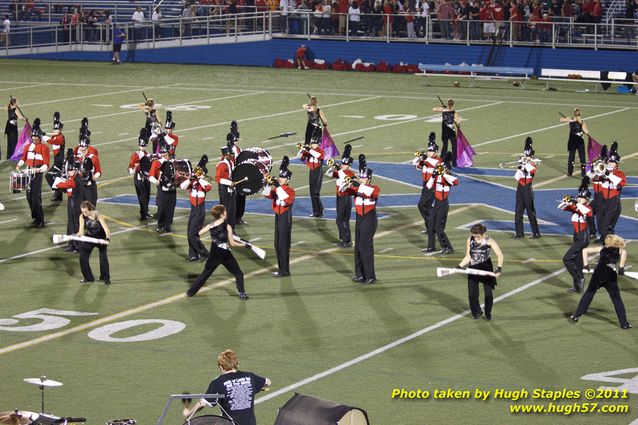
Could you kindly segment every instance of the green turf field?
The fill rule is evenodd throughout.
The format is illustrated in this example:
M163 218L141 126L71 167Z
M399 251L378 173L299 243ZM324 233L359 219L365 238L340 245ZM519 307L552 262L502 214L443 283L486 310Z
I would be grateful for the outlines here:
M620 330L610 299L602 290L578 325L569 324L565 315L575 310L579 297L565 292L572 283L560 260L570 244L570 237L546 235L540 240L512 240L509 232L491 232L507 256L497 289L493 323L468 319L467 285L462 277L436 278L436 266L454 266L461 260L467 230L456 228L477 220L513 220L512 212L489 207L510 196L513 211L515 192L504 188L472 194L478 204L452 205L446 230L457 252L450 256L423 256L423 224L415 204L383 207L383 199L419 194L418 186L402 183L399 175L381 175L375 179L381 190L379 227L375 239L377 285L366 287L352 283L353 251L333 248L338 239L334 221L294 217L291 278L274 280L273 217L249 213L238 233L266 249L268 257L262 262L240 249L235 254L246 276L247 302L239 301L230 274L219 269L194 299L183 297L189 284L202 270L202 263L186 263L188 209L177 209L173 235L158 236L153 226L138 221L138 206L98 202L98 209L107 216L113 233L109 254L113 285L82 285L78 257L53 247L50 235L66 231L66 204L51 205L48 186L42 186L47 228L29 230L30 216L25 196L5 190L0 197L7 209L0 213L0 270L2 294L0 313L0 411L16 409L39 411L39 388L22 382L23 378L45 376L64 382L64 387L46 390L47 411L60 416L85 416L92 425L123 417L136 418L139 424L155 424L170 393L204 391L216 372L216 354L230 347L239 353L242 368L273 379L273 388L257 399L256 411L259 424L273 424L278 410L296 391L366 409L373 425L470 424L629 424L638 418L638 330ZM93 145L99 150L103 171L99 191L100 199L136 193L126 167L144 120L141 111L125 107L143 101L141 90L172 111L180 141L178 156L196 161L203 152L216 159L232 119L238 120L243 147L263 146L279 161L284 154L294 156L307 120L301 108L309 93L317 96L337 146L354 137L354 157L363 152L371 162L401 163L413 160L415 150L425 148L429 131L440 133L436 96L453 97L463 120L462 129L476 150L475 167L498 168L498 163L517 159L527 134L534 138L537 157L543 159L534 185L539 189L560 189L549 207L554 209L564 194L574 194L580 179L565 177L567 127L559 124L559 111L568 115L579 105L592 135L602 143L619 140L625 174L638 176L636 96L574 92L592 85L558 84L556 92L545 92L537 81L524 90L503 82L480 82L478 88L452 87L448 79L432 80L429 86L417 76L226 67L137 64L114 67L109 64L4 60L0 63L0 99L18 95L25 115L42 118L44 131L50 131L53 111L61 112L68 147L76 144L81 117L89 117ZM549 400L532 400L533 389L583 391L607 386L627 390L628 399L560 399L556 404L597 403L594 413L512 414L509 405L534 404L548 406ZM175 333L147 341L127 342L117 340L149 333L161 326L147 323L112 333L113 342L91 338L126 320L168 320ZM620 285L630 321L638 325L638 281L621 277ZM473 400L474 390L528 390L531 396L514 403L503 399ZM308 195L306 167L294 165L292 183L300 199ZM428 400L400 400L390 397L394 389L430 391ZM471 390L473 399L432 399L434 390ZM326 178L322 194L326 208L334 208L334 184ZM619 381L583 380L584 375L620 371ZM515 180L505 175L474 178L514 188ZM597 409L606 404L631 406L625 414L598 413ZM165 423L181 424L181 406L175 404ZM623 200L623 215L635 220L634 199ZM638 247L628 244L629 264L637 268ZM297 136L267 141L268 137L294 130ZM1 162L0 173L7 178L14 165ZM87 313L73 316L41 308ZM91 256L94 273L98 271L96 252Z

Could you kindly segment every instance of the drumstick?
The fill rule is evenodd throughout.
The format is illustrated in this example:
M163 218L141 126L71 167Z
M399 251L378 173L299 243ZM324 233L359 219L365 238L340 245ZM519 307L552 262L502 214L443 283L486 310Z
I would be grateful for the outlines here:
M246 181L250 179L248 177L244 177L244 178L238 181L232 182L236 185L245 181Z

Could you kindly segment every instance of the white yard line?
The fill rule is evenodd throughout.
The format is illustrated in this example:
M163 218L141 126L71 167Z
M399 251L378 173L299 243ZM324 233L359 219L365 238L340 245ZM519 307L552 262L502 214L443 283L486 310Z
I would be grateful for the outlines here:
M99 97L103 97L132 92L143 90L148 90L156 87L141 87L139 88L131 89L112 92L104 93L100 93L92 95L81 96L69 98L65 98L46 101L24 104L19 105L23 108L26 107L46 104L67 102L72 101L91 98Z
M473 145L474 148L514 138L524 136L541 132L568 125L568 123L562 123L554 125L513 135L491 140L480 143ZM629 110L629 107L624 108L609 112L588 117L589 118L583 119L586 121L597 118Z
M5 88L0 88L0 91L12 91L29 88L40 87L41 87L47 84L45 84L39 83L41 84L36 84L21 86Z
M0 222L0 224L3 224L15 221L18 219L16 218L12 219L3 221Z
M339 372L345 369L363 362L369 359L413 340L463 318L471 313L470 309L458 314L454 315L450 317L397 340L329 369L294 383L255 400L255 404L259 404L285 394L298 388ZM494 303L499 302L548 280L564 272L567 269L563 268L548 275L542 277L504 294L494 299Z

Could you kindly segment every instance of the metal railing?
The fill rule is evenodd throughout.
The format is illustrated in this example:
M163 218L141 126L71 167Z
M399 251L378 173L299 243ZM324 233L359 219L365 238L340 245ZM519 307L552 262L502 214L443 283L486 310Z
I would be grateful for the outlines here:
M444 20L401 14L362 14L359 21L353 21L349 15L331 14L326 16L315 14L308 10L296 10L286 15L269 11L261 12L198 16L190 18L174 18L135 24L117 25L126 31L128 48L150 48L171 45L218 43L220 37L225 37L224 42L237 42L240 36L252 35L267 39L274 37L284 37L310 39L368 40L393 42L477 44L500 46L526 46L598 48L610 48L638 50L638 27L634 20L613 19L610 25L577 23L570 19L545 22L511 22ZM26 49L30 51L43 46L53 46L57 49L66 46L76 50L107 50L111 48L113 28L103 25L92 26L81 23L74 26L66 24L11 29L7 37L0 37L0 46L7 56L12 49Z

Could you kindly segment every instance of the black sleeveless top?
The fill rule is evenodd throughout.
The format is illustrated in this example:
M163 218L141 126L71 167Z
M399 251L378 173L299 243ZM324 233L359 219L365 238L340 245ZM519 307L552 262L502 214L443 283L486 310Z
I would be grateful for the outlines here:
M316 114L312 112L312 110L307 111L308 117L308 124L318 127L320 126L320 110L318 107L317 110Z
M454 120L455 112L454 110L448 111L446 110L442 112L442 125L443 129L454 131L455 127L454 126Z
M570 133L579 137L582 137L582 123L581 123L577 121L572 121L569 123Z
M598 286L602 286L606 283L617 281L617 272L615 267L617 262L620 260L620 249L616 247L603 247L600 253L599 260L592 277L592 283Z
M84 221L85 230L88 236L96 238L100 238L102 239L106 237L106 234L98 218L99 214L98 212L94 220L89 218L85 216Z
M491 249L488 243L490 237L486 237L482 242L478 242L472 237L470 244L470 265L474 266L478 264L484 263L491 259Z
M210 228L210 233L213 245L217 246L219 248L223 249L230 250L229 243L229 238L227 226L228 223L225 221L220 224Z
M7 112L8 116L5 128L5 134L7 134L11 131L17 131L17 122L18 118L16 110L12 108L8 108Z

